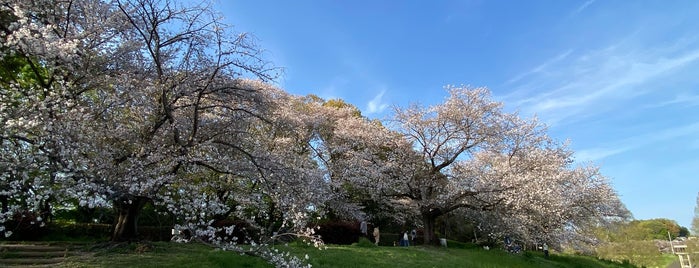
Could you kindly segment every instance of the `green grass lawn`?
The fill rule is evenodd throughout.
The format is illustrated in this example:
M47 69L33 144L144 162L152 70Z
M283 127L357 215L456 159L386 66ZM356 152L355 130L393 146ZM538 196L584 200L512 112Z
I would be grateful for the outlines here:
M516 254L509 254L499 250L486 250L462 244L447 248L417 246L413 247L400 247L348 246L328 245L327 249L321 250L300 244L293 244L289 246L278 246L278 248L289 251L302 258L307 254L313 267L457 267L470 267L479 268L502 267L542 268L551 267L589 268L600 267L634 267L599 260L589 257L565 255L554 255L547 259L539 252ZM181 244L162 242L148 244L136 244L108 249L101 248L88 250L86 255L69 258L61 267L272 267L262 259L219 250L200 244Z
M216 249L207 245L194 243L188 244L184 244L165 242L154 242L146 244L132 244L115 248L86 248L87 253L81 256L72 257L58 267L149 267L190 267L194 268L207 267L274 267L260 258L248 256L243 256L233 252Z
M417 246L413 247L370 247L329 245L325 250L306 248L297 245L287 248L298 255L308 254L310 258L309 262L315 267L335 267L339 268L362 267L469 267L479 268L502 267L529 267L533 268L560 267L580 268L599 267L633 267L582 256L554 255L546 259L541 252L532 252L517 254L511 254L498 250L485 250L465 244L458 244L454 247L446 248Z

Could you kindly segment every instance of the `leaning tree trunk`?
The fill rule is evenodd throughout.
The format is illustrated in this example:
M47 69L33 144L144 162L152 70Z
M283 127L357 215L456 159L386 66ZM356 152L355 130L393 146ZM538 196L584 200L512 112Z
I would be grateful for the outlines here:
M113 202L114 208L117 214L115 220L114 228L111 241L131 241L136 240L138 235L137 226L138 218L141 211L148 201L148 199L143 197L135 197L132 196L128 197L123 197Z

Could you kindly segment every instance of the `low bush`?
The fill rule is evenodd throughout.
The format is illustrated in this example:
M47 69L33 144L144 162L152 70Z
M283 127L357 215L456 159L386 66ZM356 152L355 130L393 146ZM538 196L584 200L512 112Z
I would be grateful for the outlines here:
M14 214L11 220L10 220L4 224L5 228L4 232L0 232L0 240L8 240L12 241L27 240L39 240L46 232L46 227L38 219L37 214L29 211L25 211L23 212L19 212ZM5 232L10 232L12 235L8 237L5 236Z
M367 238L363 237L360 237L358 242L352 244L353 246L360 247L376 247L376 245L371 241Z
M316 234L321 236L321 238L324 242L328 244L349 245L358 241L361 234L358 223L339 221L333 221L319 224L319 228L316 232Z

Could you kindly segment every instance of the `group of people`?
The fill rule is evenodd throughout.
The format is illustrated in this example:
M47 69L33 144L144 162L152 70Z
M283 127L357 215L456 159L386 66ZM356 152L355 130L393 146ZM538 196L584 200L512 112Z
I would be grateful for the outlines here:
M413 229L409 232L405 229L400 235L399 241L399 245L403 247L408 247L412 243L414 246L417 235L416 229ZM505 248L510 252L515 253L519 253L521 247L510 239L507 235L504 240ZM360 224L360 230L363 236L368 236L368 226L366 221L362 221ZM380 236L380 232L378 227L374 227L372 235L374 236L375 245L379 245ZM542 249L546 258L550 257L549 256L549 248L545 242L540 249ZM394 246L397 244L394 240Z
M364 237L368 236L368 228L367 223L366 221L362 221L360 224L360 231ZM380 238L380 232L378 227L375 227L372 234L374 238L375 244L376 245L378 246Z
M504 239L504 245L506 250L511 253L519 253L522 249L520 245L512 241L508 235ZM542 243L544 244L538 247L538 248L542 250L544 254L544 257L547 258L549 257L549 247L547 243Z
M415 229L413 229L410 233L410 241L408 235L408 231L403 231L400 240L400 246L404 246L406 247L410 245L412 243L414 246L416 235L417 237L417 233Z
M408 231L403 231L399 240L399 245L407 247L412 243L413 245L417 236L417 232L415 228L410 233L410 239ZM368 237L368 225L366 221L362 221L360 224L360 231L363 236ZM373 235L375 245L378 245L380 240L380 232L378 227L374 227L372 235ZM394 244L395 246L395 241Z

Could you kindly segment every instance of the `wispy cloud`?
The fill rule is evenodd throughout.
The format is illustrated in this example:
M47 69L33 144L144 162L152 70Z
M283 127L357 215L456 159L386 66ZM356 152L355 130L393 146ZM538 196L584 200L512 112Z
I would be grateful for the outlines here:
M573 14L577 14L580 13L591 5L596 1L594 0L588 0L577 8L573 13Z
M586 149L577 151L575 155L576 160L584 162L591 161L596 161L601 159L628 151L637 147L633 146L614 146L612 147L602 147Z
M612 143L593 148L585 149L576 152L576 159L582 161L596 161L611 156L627 152L653 144L661 143L681 138L688 140L688 144L699 144L699 122L696 123L643 134L625 138L620 140L617 140Z
M563 52L526 72L509 80L516 89L504 97L507 103L513 103L524 112L538 115L549 124L557 124L574 117L578 119L607 111L625 101L663 89L649 84L662 84L662 78L692 63L699 62L699 46L685 47L680 50L673 48L673 52L665 48L641 48L622 43L609 46L607 48L581 53Z
M572 53L572 50L568 50L548 60L542 64L525 72L520 74L509 80L504 83L507 84L511 84L519 81L528 76L535 74L540 73L546 70L550 66L565 59L569 55Z
M329 99L340 98L340 97L345 89L349 84L349 79L343 76L336 76L328 81L328 84L318 90L316 94L318 94L320 98Z
M386 91L384 88L383 90L367 103L367 112L368 114L379 113L383 112L387 107L388 109L388 104L383 101L383 97Z
M688 107L695 106L699 106L699 95L695 95L683 93L678 95L674 97L674 99L669 100L647 105L646 108L661 108L671 106L683 106Z

